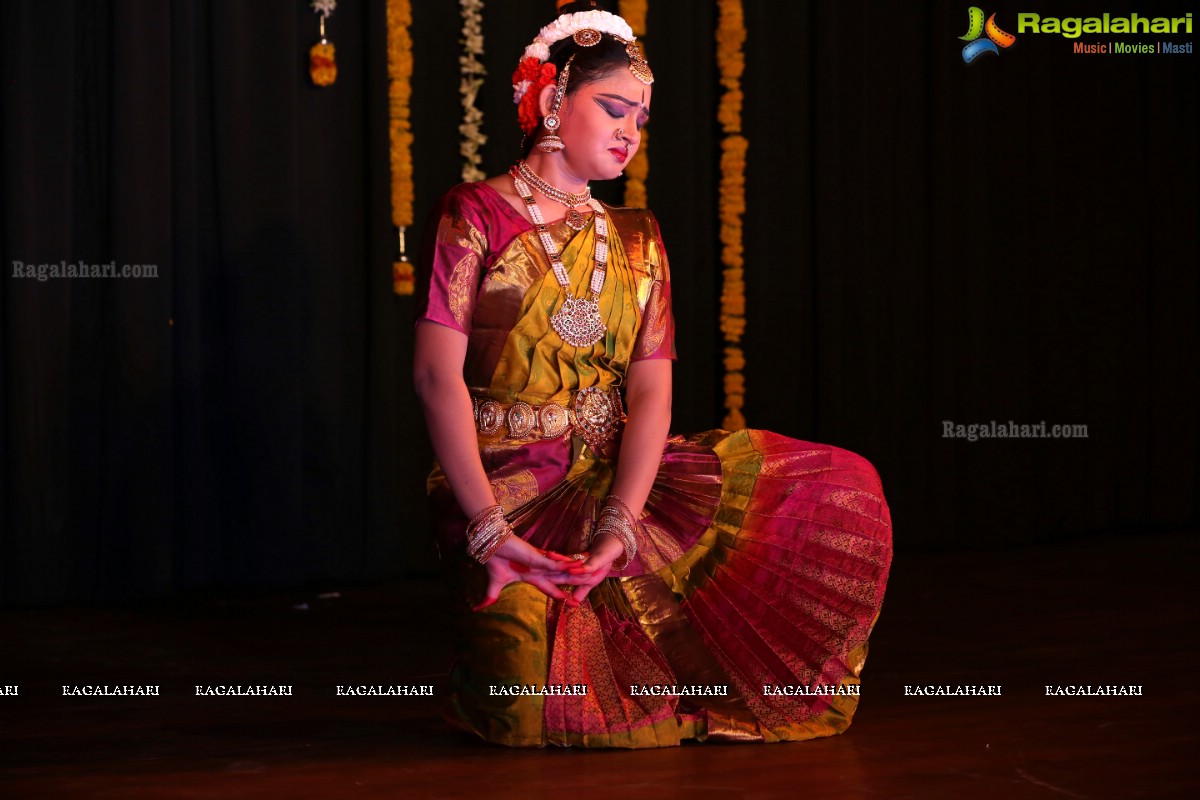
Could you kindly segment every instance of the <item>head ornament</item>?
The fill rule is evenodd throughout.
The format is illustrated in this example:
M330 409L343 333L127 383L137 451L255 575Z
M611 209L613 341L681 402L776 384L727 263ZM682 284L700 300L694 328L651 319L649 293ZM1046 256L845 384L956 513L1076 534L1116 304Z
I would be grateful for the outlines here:
M519 105L519 117L522 129L530 135L539 125L539 115L536 107L537 97L542 88L554 80L557 73L556 65L548 62L551 45L570 37L579 47L590 47L600 43L602 34L608 34L625 45L630 62L630 71L641 82L648 85L653 82L653 75L627 22L619 16L602 10L592 10L562 15L541 29L531 44L527 46L513 76L514 102Z

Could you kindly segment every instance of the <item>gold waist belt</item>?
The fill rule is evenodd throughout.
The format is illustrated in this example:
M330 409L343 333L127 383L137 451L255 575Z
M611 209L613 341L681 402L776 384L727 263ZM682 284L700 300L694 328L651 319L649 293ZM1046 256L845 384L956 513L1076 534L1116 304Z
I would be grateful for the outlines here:
M615 387L606 391L598 387L590 387L577 391L569 406L552 403L536 406L521 401L507 405L490 398L473 398L474 419L479 433L489 436L497 435L505 428L504 439L557 438L572 430L594 449L612 439L625 416L619 392Z

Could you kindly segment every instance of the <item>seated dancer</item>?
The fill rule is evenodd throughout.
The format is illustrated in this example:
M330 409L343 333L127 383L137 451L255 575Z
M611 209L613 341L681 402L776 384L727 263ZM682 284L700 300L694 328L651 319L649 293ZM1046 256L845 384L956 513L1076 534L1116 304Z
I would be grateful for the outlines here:
M505 175L454 187L441 200L424 241L414 377L438 462L429 480L439 551L462 601L448 715L454 724L491 742L513 746L658 747L693 740L777 742L840 734L851 722L870 634L881 605L892 553L890 518L877 472L864 458L845 450L751 429L668 437L675 353L670 270L656 219L645 209L611 207L592 199L589 181L616 179L635 152L650 112L653 74L625 20L586 3L566 3L526 50L514 78L526 155Z

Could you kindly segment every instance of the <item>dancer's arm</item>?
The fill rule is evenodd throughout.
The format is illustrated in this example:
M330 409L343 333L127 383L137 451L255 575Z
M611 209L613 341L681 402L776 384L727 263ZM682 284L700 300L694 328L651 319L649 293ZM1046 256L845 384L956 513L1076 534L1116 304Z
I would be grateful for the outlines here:
M482 465L479 453L471 398L462 374L468 340L466 334L435 322L421 321L416 325L414 364L414 386L423 406L426 421L435 454L457 501L468 520L487 507L496 505L495 496Z
M496 504L495 497L480 458L470 396L462 375L468 338L461 332L434 322L422 321L416 327L414 369L414 385L422 403L435 454L457 501L468 519ZM520 580L535 586L549 596L577 604L555 584L582 583L582 577L567 572L566 557L548 555L516 536L511 536L488 561L489 585L486 599L478 608L494 603L504 585Z
M628 418L622 435L615 476L611 492L621 498L635 516L640 515L659 469L671 419L672 387L672 361L668 359L649 359L631 363L627 376L626 406ZM611 534L603 534L594 540L585 566L595 570L590 577L580 583L573 595L581 601L595 584L606 576L612 563L622 557L625 545Z
M633 362L628 369L626 399L628 417L623 434L615 478L611 491L622 499L635 515L640 515L660 466L665 442L669 432L672 402L672 361L667 359L652 359Z

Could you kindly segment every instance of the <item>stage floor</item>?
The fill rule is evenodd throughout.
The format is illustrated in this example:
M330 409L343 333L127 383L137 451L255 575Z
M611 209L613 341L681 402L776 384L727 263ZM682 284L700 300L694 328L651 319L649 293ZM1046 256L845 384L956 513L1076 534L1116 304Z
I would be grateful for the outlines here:
M861 706L849 733L829 739L782 745L691 744L657 751L510 750L480 744L451 731L438 717L450 647L442 589L432 580L272 594L209 593L169 605L0 611L0 685L19 688L0 698L0 798L234 798L447 797L656 798L1086 798L1199 797L1197 595L1200 543L1194 535L1137 538L1096 537L1064 544L989 552L898 555L863 677ZM195 685L292 685L293 696L241 698L195 696ZM337 697L336 685L433 685L435 697ZM160 696L122 697L63 696L64 685L160 685ZM1142 696L1047 696L1046 686L1142 686ZM908 687L1001 685L1000 696L924 696Z

